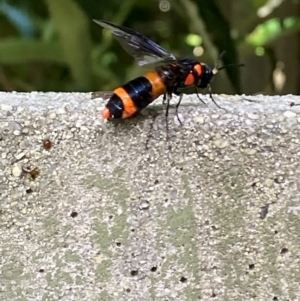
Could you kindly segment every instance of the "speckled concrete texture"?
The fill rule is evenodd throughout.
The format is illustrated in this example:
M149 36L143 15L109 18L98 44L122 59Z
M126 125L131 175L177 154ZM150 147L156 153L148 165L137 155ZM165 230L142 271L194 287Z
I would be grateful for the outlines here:
M99 98L91 99L91 94L31 93L0 93L0 300L26 301L53 300L124 301L269 300L300 300L300 165L300 106L290 106L291 101L300 105L300 98L291 95L271 97L259 95L250 98L258 102L248 102L240 96L216 95L215 100L227 111L217 108L206 96L202 96L208 106L200 103L195 95L185 96L180 110L181 126L174 115L174 105L170 111L168 141L163 108L160 99L136 118L115 123L103 121L99 113L105 102Z

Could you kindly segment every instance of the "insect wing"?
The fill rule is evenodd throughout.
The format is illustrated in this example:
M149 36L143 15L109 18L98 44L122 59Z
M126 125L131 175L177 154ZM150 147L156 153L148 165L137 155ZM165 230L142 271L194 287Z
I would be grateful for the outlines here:
M111 23L111 22L100 20L92 20L99 25L105 28L110 30L114 36L119 42L126 52L133 56L140 66L157 63L160 61L169 62L177 60L175 56L157 44L153 41L147 38L141 34L131 29Z

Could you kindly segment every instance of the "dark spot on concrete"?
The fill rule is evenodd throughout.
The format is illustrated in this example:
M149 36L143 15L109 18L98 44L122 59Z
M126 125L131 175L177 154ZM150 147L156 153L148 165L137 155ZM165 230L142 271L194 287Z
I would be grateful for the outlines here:
M22 170L23 175L28 175L28 177L32 180L34 180L39 176L40 172L39 168L37 167L36 167L32 169L31 168L27 166L28 167L23 167Z
M286 254L288 252L288 248L284 247L285 248L282 248L280 253L282 254Z
M52 146L52 142L48 139L44 139L46 140L43 140L43 145L44 149L49 150L50 150Z
M131 276L137 276L138 274L138 270L133 270L130 272Z
M249 270L253 270L255 267L255 265L253 264L249 264Z
M253 182L251 186L252 188L256 187L256 182Z
M267 217L269 208L269 204L264 205L266 206L261 207L260 216L261 219L265 219Z
M43 270L42 268L38 270L38 272L43 273L44 272L44 268Z
M79 214L75 211L73 211L70 216L73 218L77 217L78 215Z
M184 283L187 282L187 278L183 276L180 278L180 282Z
M157 266L153 266L150 270L152 271L150 272L156 272L157 270Z
M30 194L31 193L34 191L30 188L28 188L27 190L26 188L26 193Z
M115 244L119 247L122 245L120 244L122 243L118 242Z

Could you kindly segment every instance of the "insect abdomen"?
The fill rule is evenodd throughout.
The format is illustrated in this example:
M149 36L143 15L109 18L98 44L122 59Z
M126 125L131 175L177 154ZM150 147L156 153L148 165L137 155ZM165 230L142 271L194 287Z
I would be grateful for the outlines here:
M156 71L152 71L147 73L143 76L137 78L118 88L114 90L114 93L108 102L105 108L102 113L103 117L107 119L112 118L127 118L146 107L154 100L159 96L165 92L165 85Z

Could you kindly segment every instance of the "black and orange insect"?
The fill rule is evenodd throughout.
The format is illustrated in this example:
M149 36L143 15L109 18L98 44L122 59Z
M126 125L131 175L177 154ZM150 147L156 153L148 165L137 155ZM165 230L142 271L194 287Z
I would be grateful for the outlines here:
M178 89L194 86L198 93L198 88L202 89L208 88L210 93L210 97L215 104L219 107L214 100L210 91L210 84L215 74L229 65L218 68L218 61L214 69L203 63L191 58L177 58L172 54L151 40L139 33L131 29L102 20L93 20L98 24L103 27L110 30L115 38L119 41L122 47L131 55L135 58L140 66L151 64L155 65L154 70L148 72L142 76L132 80L122 86L115 89L102 113L103 118L108 119L128 118L134 115L146 107L161 95L164 95L164 101L167 100L166 105L166 119L168 116L170 100L173 93L179 96L179 100L176 105L176 114L178 118L178 108L182 99L183 94ZM239 67L242 64L234 64ZM202 101L197 92L197 96Z

